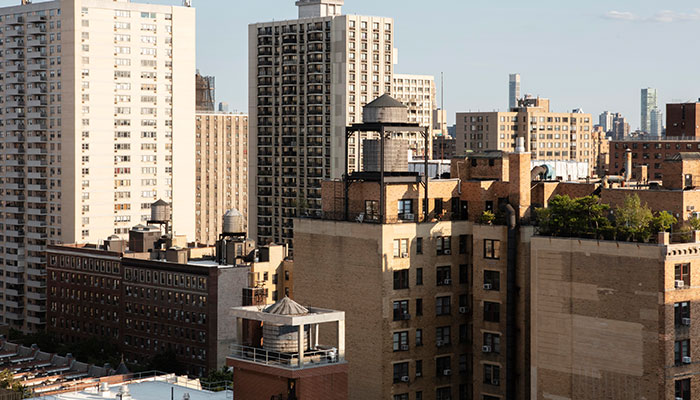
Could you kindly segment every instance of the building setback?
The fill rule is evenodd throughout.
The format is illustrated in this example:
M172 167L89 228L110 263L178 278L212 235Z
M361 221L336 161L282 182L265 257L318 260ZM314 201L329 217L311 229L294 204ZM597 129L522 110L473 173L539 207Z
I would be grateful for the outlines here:
M196 239L199 243L214 244L220 238L222 217L228 210L235 209L242 213L245 219L247 231L248 211L248 117L244 114L214 113L197 113L196 118Z
M391 92L394 56L393 41L394 28L392 18L340 14L343 0L303 0L298 2L299 19L253 24L249 26L249 60L250 172L249 181L252 195L249 200L250 214L258 216L250 221L250 234L261 243L292 243L292 219L297 215L321 210L321 180L339 178L345 173L345 126L361 120L362 107L382 94ZM359 170L361 161L361 138L350 145L349 170Z
M4 79L2 97L6 111L0 118L3 124L4 145L0 162L2 198L0 267L3 271L0 322L25 330L42 330L46 323L44 298L46 289L45 250L47 244L95 241L113 234L126 235L129 226L148 218L151 203L160 198L173 203L173 224L177 232L194 238L194 153L194 66L195 20L192 8L97 0L71 1L57 0L0 8L0 32L4 61L0 69Z

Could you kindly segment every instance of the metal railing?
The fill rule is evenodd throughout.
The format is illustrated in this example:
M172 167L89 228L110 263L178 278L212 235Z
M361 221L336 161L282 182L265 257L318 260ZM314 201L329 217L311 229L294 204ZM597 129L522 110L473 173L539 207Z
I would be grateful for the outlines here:
M230 346L231 353L230 357L244 360L263 365L274 366L290 369L299 369L309 367L332 364L342 362L339 356L336 348L319 346L316 349L305 351L300 363L299 353L287 353L274 351L248 346L234 344Z

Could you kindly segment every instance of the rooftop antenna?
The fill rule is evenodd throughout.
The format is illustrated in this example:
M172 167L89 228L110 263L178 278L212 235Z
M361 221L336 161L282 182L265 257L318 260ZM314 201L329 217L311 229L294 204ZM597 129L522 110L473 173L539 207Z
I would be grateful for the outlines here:
M442 121L442 118L446 118L446 112L444 108L444 74L445 73L441 72L441 108L440 117L441 119L440 124L440 128L442 139L440 144L441 150L441 154L440 159L444 161L444 154L445 134L442 130L443 128L443 124L446 125L446 121ZM439 167L438 168L438 175L440 174ZM427 170L426 173L427 175Z
M192 0L183 0L183 6L187 7L191 7L192 3Z

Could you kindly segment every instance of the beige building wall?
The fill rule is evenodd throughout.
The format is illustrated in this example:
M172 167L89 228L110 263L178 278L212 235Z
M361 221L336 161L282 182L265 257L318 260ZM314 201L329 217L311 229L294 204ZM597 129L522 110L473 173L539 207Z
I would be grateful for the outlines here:
M250 186L252 195L249 202L251 212L250 235L262 244L270 242L292 244L292 218L303 213L313 213L320 209L320 184L323 179L340 178L345 171L345 128L348 124L361 122L363 106L382 94L392 92L394 21L389 18L352 15L331 15L318 17L253 24L249 26L249 48ZM359 169L361 161L361 139L350 142L349 157L350 170Z
M436 108L436 93L434 76L424 75L394 74L393 81L393 89L392 94L394 98L405 104L408 108L408 122L417 123L421 126L430 128L430 134L428 138L428 149L432 149L432 137L434 112ZM409 146L414 156L418 156L422 157L426 154L425 149L425 144L422 134L417 133L403 133L398 137L409 140ZM428 157L431 159L432 155L428 150Z
M235 208L243 214L247 221L248 217L248 117L244 114L211 113L197 113L196 121L196 240L201 243L214 244L222 231L223 215L230 209Z
M3 176L3 214L4 308L2 321L25 330L42 329L45 323L45 247L47 243L97 242L112 234L125 235L129 227L148 219L151 210L144 207L160 198L170 202L175 198L173 219L176 232L194 238L194 194L191 189L194 183L194 103L194 9L103 0L61 0L0 8L4 61L0 71L5 79L2 95L5 106L10 108L2 116L6 144L0 166ZM174 185L173 173L178 177Z

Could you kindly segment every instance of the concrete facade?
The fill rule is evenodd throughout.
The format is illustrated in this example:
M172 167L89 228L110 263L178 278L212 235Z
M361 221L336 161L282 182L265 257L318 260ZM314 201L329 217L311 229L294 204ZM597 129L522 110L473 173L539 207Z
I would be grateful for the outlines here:
M396 99L400 101L408 107L408 122L412 123L416 123L424 127L430 127L431 132L434 128L434 122L436 107L436 95L435 80L434 76L422 75L394 74L393 79L393 87L392 96ZM426 151L423 136L417 133L412 133L410 138L405 133L403 138L409 140L409 145L414 156L426 156ZM430 150L432 143L432 133L428 141L428 149L427 156L431 158Z
M234 208L241 212L248 222L248 117L244 114L210 113L197 113L196 119L196 240L201 243L215 244L222 228L222 219L227 210Z

